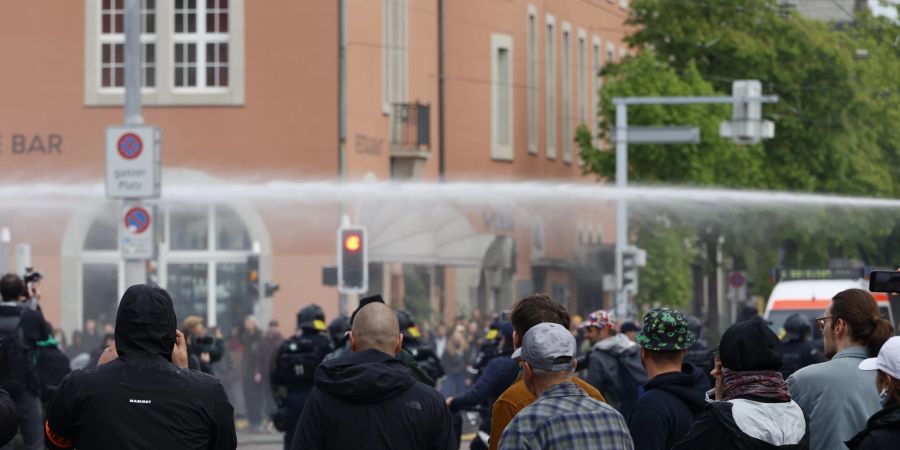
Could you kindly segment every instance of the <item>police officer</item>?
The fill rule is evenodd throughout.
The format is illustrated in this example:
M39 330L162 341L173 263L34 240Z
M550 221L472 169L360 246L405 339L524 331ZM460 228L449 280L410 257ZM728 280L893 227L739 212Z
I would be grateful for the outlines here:
M328 325L328 332L334 347L338 348L348 331L350 331L350 320L345 314L340 314L331 321Z
M787 317L784 325L785 335L782 340L783 354L783 362L781 371L785 379L798 370L809 365L824 362L826 359L821 349L812 343L809 338L812 333L812 325L809 318L804 315L797 313Z
M402 350L396 357L411 369L415 378L430 386L434 387L438 379L444 376L444 371L437 356L433 350L421 342L421 334L416 325L413 316L409 311L403 309L396 311L401 333L403 337Z
M271 380L273 395L279 408L273 419L274 426L280 431L284 431L284 448L288 449L292 441L295 428L302 412L308 396L314 385L314 375L317 368L324 358L333 349L330 337L324 333L326 329L324 313L319 305L312 304L301 309L297 315L297 333L282 343L274 359Z
M688 329L696 338L695 342L689 347L684 359L684 363L691 364L698 368L709 377L713 384L714 380L709 374L713 368L713 358L706 340L702 335L703 329L702 324L699 318L692 316L688 316Z
M491 357L484 363L477 380L463 393L455 397L447 398L446 403L452 412L468 409L478 411L480 416L480 425L475 438L471 441L470 450L488 450L488 437L491 431L491 425L492 405L501 394L515 382L519 371L518 363L511 358L513 351L513 325L508 321L504 321L499 317L491 323L491 330L496 330L496 337L489 331L486 337L495 342Z
M472 384L476 382L483 372L488 363L499 353L499 346L502 340L500 332L500 326L503 323L499 315L490 323L488 331L485 334L485 338L474 359L471 370L473 372L472 377Z

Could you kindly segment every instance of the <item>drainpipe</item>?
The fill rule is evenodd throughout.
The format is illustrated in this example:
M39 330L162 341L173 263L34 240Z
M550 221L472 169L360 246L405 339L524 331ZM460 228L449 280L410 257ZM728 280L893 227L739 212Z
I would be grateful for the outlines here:
M438 0L438 131L439 135L438 144L439 172L439 180L444 182L446 169L445 152L445 53L444 26L445 22L444 15L444 0Z
M345 23L346 9L346 0L339 0L338 6L339 22L339 87L338 98L339 106L339 142L338 163L339 179L344 180L346 173L346 67Z

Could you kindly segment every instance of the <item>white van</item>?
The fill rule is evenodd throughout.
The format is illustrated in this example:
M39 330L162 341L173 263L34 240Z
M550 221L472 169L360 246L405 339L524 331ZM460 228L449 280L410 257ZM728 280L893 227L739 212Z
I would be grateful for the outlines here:
M793 279L778 282L771 293L766 306L764 317L775 331L780 333L787 318L796 313L801 313L810 318L810 322L824 316L824 312L834 295L844 290L853 288L867 289L868 281L862 278L854 279ZM887 294L883 293L872 293L884 317L894 322ZM819 335L817 329L814 334Z

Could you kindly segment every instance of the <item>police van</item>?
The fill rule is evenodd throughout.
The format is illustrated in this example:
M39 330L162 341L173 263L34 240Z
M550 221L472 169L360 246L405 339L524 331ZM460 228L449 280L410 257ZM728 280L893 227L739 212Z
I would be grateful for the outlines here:
M864 277L869 271L864 269L811 270L791 269L781 269L776 272L777 283L768 299L763 319L768 321L774 331L781 333L786 319L794 314L799 313L808 317L811 323L816 319L824 316L824 311L836 294L844 290L854 288L868 290L868 280ZM872 293L883 316L894 324L894 317L888 295L884 293ZM814 339L820 339L821 335L818 329L814 329Z

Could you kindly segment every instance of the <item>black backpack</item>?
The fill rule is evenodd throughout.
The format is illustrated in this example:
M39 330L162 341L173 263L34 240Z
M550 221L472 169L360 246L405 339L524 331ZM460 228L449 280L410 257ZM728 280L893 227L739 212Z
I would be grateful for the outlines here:
M33 352L25 343L24 334L21 324L22 307L0 306L0 383L9 393L13 398L17 397L27 390L34 390L36 382L33 374L31 361Z
M618 385L620 389L620 402L619 411L625 417L629 417L631 410L640 396L643 385L649 380L647 376L639 355L639 351L628 350L616 356L618 361L617 368L619 381Z
M47 341L43 341L38 343L35 359L35 365L34 367L40 382L40 388L41 400L45 405L50 403L55 396L57 390L62 381L71 371L69 358L54 344Z
M312 336L303 335L299 337L293 337L282 343L274 363L274 367L271 378L273 385L292 385L305 382L312 383L317 368L330 348L315 340Z

